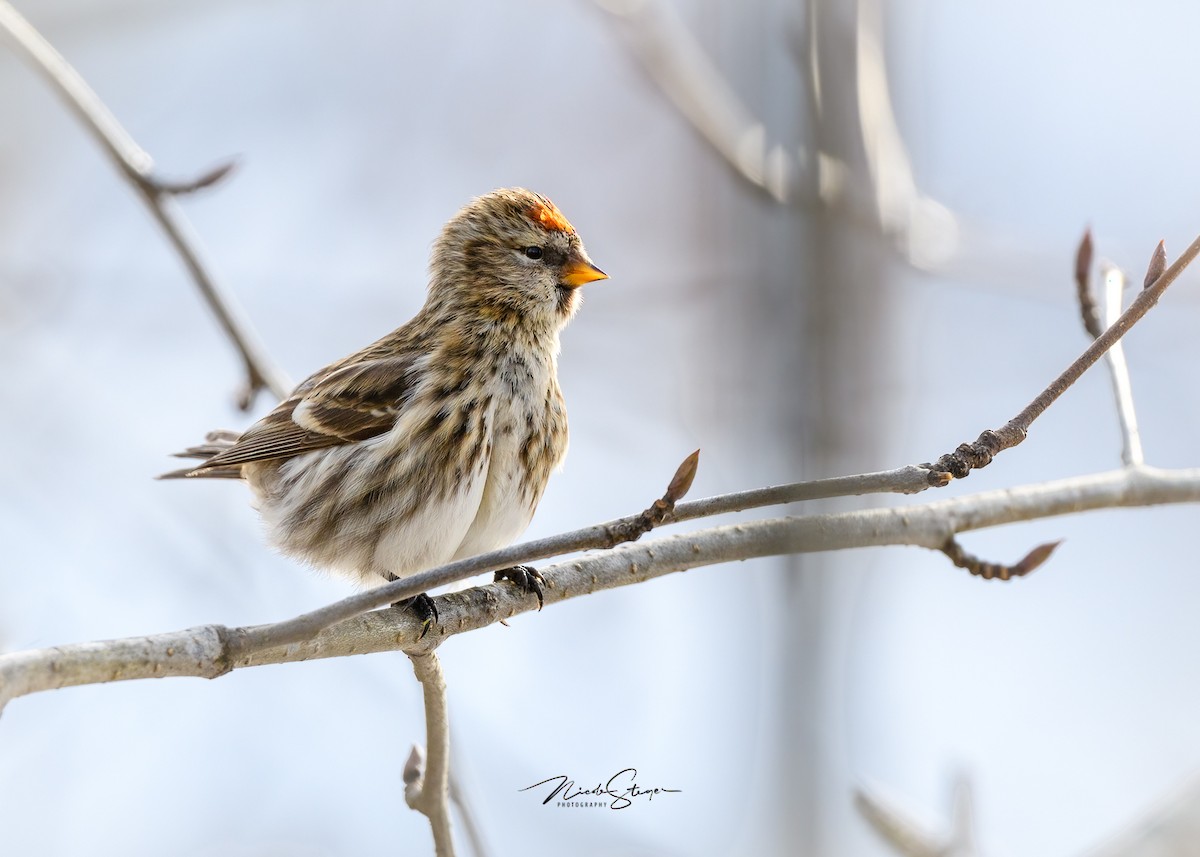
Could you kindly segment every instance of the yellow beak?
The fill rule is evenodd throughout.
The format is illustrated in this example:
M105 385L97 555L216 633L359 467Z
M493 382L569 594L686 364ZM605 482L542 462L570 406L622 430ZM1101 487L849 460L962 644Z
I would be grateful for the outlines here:
M575 288L594 281L607 279L608 275L589 261L572 253L563 266L561 280L562 284L571 288Z

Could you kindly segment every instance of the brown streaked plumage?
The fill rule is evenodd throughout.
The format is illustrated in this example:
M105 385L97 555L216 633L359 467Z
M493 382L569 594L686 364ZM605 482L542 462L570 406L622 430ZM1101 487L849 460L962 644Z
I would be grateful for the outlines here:
M238 477L247 480L274 545L319 567L347 573L370 585L511 543L527 526L552 471L560 464L567 448L567 416L556 375L559 333L579 306L578 286L607 276L591 263L573 227L549 200L524 189L506 189L475 199L449 221L434 245L427 302L411 321L364 349L322 369L300 384L289 398L244 433L218 432L180 455L202 459L203 463L167 477Z

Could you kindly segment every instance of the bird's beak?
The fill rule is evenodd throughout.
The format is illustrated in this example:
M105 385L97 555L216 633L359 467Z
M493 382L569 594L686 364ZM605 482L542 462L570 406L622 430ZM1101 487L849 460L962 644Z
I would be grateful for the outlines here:
M607 279L608 275L582 256L572 253L568 258L562 269L561 281L563 285L573 288L578 287L590 282Z

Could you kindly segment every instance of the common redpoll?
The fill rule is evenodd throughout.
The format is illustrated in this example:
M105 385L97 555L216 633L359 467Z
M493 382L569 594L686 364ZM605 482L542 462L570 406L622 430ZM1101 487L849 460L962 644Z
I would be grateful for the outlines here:
M179 455L204 459L202 464L166 477L237 477L248 482L272 543L285 553L372 585L509 544L527 528L552 471L561 464L568 442L567 415L556 374L560 331L581 303L577 287L607 276L591 262L574 228L547 198L523 189L503 189L472 200L447 223L433 247L427 301L412 320L371 345L315 373L297 387L290 397L243 433L213 432L206 443Z

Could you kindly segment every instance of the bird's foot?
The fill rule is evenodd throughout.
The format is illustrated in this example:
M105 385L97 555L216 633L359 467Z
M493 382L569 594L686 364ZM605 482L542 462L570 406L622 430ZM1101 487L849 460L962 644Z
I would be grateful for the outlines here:
M494 577L494 581L509 580L526 592L534 594L537 598L540 611L544 606L544 579L536 569L530 566L516 566L508 569L496 571Z
M432 598L424 592L396 603L392 606L405 608L421 622L421 629L417 640L423 639L429 631L438 621L438 612L435 603Z
M415 596L401 600L392 604L392 608L401 608L406 609L414 615L421 623L421 630L418 636L418 640L424 639L432 626L438 622L439 618L437 608L433 599L425 593L421 593ZM389 582L399 579L394 575L388 574Z

